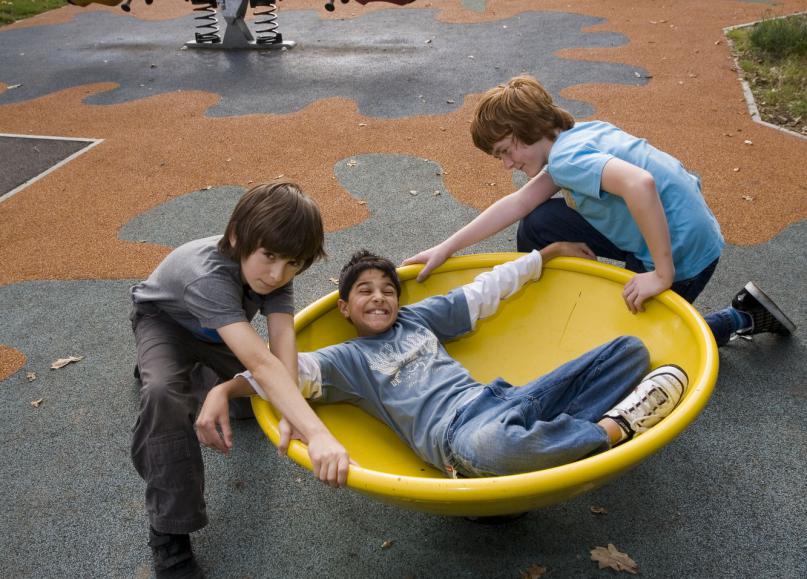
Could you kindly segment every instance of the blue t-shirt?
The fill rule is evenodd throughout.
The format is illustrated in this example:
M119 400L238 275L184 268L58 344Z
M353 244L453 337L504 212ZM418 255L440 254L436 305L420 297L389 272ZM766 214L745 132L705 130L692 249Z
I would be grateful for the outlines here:
M606 162L615 157L648 171L654 179L669 226L673 262L676 270L675 282L694 277L720 256L724 242L718 223L702 196L699 179L688 172L676 158L655 148L644 139L637 138L606 122L591 121L578 123L572 128L560 133L551 148L548 160L547 171L556 185L570 190L577 210L587 221L621 250L631 253L641 260L647 270L655 269L648 247L624 200L601 189L602 172Z
M483 386L474 380L463 366L447 353L441 343L471 331L472 327L468 305L462 289L458 288L445 295L431 297L400 309L398 319L388 331L375 336L357 338L312 352L320 367L322 386L322 402L349 402L355 404L388 425L425 461L441 469L446 463L443 446L446 430L456 411L479 394Z

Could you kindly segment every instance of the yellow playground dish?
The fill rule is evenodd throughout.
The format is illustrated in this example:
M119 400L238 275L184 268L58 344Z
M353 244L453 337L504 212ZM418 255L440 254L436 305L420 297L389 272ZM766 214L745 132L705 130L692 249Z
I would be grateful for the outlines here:
M463 363L477 380L486 383L500 376L514 384L522 384L621 334L641 337L651 354L651 367L672 362L686 369L691 383L674 412L647 432L608 451L563 466L511 476L454 480L421 461L388 427L356 407L346 404L316 405L314 409L359 465L350 467L347 486L378 500L419 511L458 516L495 516L522 512L559 502L593 490L641 462L681 433L706 405L716 379L718 367L717 348L709 328L693 307L669 290L646 303L645 313L631 315L621 298L622 288L632 273L603 263L575 258L558 258L545 264L542 277L503 302L497 314L480 321L475 332L446 345L449 353ZM421 266L408 266L398 269L403 286L400 302L405 305L471 281L477 274L521 255L513 252L464 256L450 259L422 284L414 280ZM295 318L299 351L309 351L355 337L354 329L336 310L337 291L304 308ZM252 402L259 424L274 444L278 444L278 416L270 404L254 395ZM304 444L293 440L288 455L303 467L312 468Z

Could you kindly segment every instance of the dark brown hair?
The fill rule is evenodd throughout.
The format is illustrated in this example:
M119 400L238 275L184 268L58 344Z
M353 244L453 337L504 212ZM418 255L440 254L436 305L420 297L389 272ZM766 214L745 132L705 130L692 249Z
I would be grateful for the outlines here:
M300 262L302 271L308 268L316 260L325 257L323 221L318 206L314 200L303 193L297 184L289 182L274 182L258 185L247 191L237 203L218 247L220 252L239 262L261 248L282 257L295 259Z
M510 135L525 145L531 145L544 137L554 141L556 130L566 130L574 126L574 117L567 111L555 105L550 94L531 75L520 75L511 79L504 85L499 85L487 91L476 106L470 129L473 141L476 147L488 154L492 154L495 143Z
M343 267L340 273L339 282L339 295L342 300L347 301L351 289L362 272L371 269L380 270L393 284L399 297L401 293L401 284L395 266L390 260L376 255L364 249L354 253L350 259Z

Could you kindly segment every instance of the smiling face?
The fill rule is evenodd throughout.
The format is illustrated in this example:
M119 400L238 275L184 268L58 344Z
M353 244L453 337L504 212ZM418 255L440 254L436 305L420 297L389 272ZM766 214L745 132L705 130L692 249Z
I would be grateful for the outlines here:
M496 159L500 159L507 170L521 170L530 178L535 177L546 164L551 147L553 142L547 138L543 138L531 145L526 145L511 134L501 139L494 144L491 153Z
M359 336L372 336L382 333L387 330L393 325L397 318L399 307L399 301L396 287L390 278L383 272L377 269L365 269L358 277L350 290L347 301L338 299L338 307L343 316L351 322L356 328Z
M303 266L297 259L280 256L260 248L241 260L241 272L242 280L255 292L261 295L266 295L290 282Z

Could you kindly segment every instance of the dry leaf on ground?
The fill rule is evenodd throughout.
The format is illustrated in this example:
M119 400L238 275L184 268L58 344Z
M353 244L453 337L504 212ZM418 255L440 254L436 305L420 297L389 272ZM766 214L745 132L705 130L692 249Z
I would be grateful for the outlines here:
M30 382L32 382L36 380L37 379L37 375L36 372L31 371L33 372L28 372L26 375L26 379Z
M618 551L614 545L609 543L607 548L601 547L597 547L591 550L591 560L597 561L600 569L609 568L619 571L625 571L635 575L638 571L638 565L625 553Z
M597 515L604 515L608 513L607 509L605 507L597 506L591 506L590 508L590 512Z
M382 549L387 549L391 547L394 543L394 540L390 540L388 539L383 542L381 546Z
M338 286L339 282L340 281L336 278L330 277L329 280L333 284Z
M521 571L519 575L520 579L537 579L544 576L547 572L547 568L543 566L537 564L533 564L525 571Z
M31 406L35 407L33 408L37 408L44 402L44 398L39 398L41 399L34 400L30 402Z
M84 357L82 356L68 356L70 357L62 358L58 359L51 364L51 369L59 369L71 363L81 361Z

